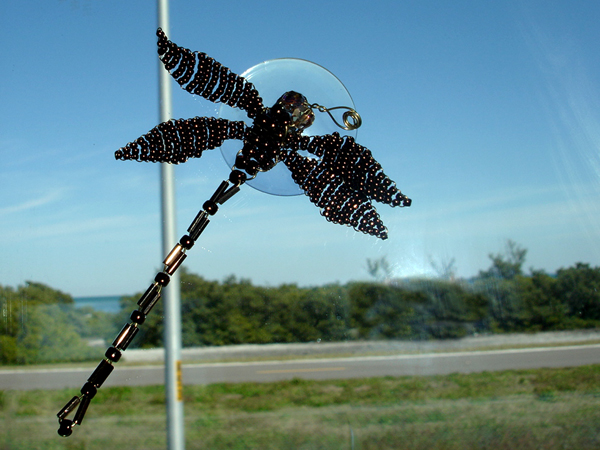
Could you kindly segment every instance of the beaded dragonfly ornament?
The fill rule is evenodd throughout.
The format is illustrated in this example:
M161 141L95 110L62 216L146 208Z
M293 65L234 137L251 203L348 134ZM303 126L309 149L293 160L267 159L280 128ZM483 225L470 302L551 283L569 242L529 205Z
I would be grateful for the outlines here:
M81 425L89 404L137 333L145 318L161 297L161 291L181 264L219 207L239 191L242 184L282 163L289 169L293 180L319 209L322 215L330 222L351 226L357 231L387 240L387 230L371 201L375 200L393 207L408 207L412 203L385 174L368 149L356 143L354 138L337 133L315 136L302 134L315 120L315 110L328 113L337 125L346 130L354 130L362 124L357 112L349 107L328 108L308 101L301 93L290 91L283 93L273 106L264 108L262 99L253 84L205 54L177 46L158 28L158 56L165 68L183 89L215 103L220 103L243 110L252 121L250 126L241 121L202 117L166 121L115 152L115 159L179 164L201 156L203 151L218 148L227 140L241 140L242 144L228 179L223 181L198 213L183 236L163 261L164 267L138 301L138 306L106 352L105 356L80 390L57 414L60 436L70 436L75 425ZM343 125L336 121L330 111L339 108L344 108ZM66 418L76 410L73 420Z

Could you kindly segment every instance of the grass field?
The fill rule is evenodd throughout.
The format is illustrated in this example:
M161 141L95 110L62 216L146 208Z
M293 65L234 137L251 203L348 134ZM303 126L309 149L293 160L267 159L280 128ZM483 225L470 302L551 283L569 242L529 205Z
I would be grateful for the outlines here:
M573 368L494 372L441 376L315 381L295 380L266 384L244 383L185 387L186 449L524 449L600 449L600 365ZM0 391L0 450L25 449L165 449L166 445L163 388L159 387L123 388L102 388L93 402L82 426L77 428L69 439L57 436L56 413L73 394L72 390L42 391Z

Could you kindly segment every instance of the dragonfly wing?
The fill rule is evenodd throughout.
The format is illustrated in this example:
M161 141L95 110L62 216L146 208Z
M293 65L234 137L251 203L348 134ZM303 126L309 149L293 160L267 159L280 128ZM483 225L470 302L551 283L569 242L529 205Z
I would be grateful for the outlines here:
M215 103L219 102L245 110L249 117L253 119L263 108L262 99L253 85L244 78L234 73L229 69L204 53L192 51L178 46L168 39L160 27L157 31L158 41L158 51L159 57L165 67L181 87L190 93L199 95Z
M330 222L351 226L356 230L383 239L387 239L387 230L375 208L364 194L354 190L340 177L335 174L321 161L293 153L283 161L292 173L292 179L304 190L310 201L320 208L322 215Z
M321 209L321 214L334 223L349 225L357 230L383 239L387 239L387 230L371 201L374 200L394 206L410 206L411 200L399 191L394 183L384 174L380 165L372 156L368 149L356 143L352 137L341 137L337 132L330 135L309 137L303 136L291 137L287 145L292 150L284 161L292 173L293 179L305 192L312 202ZM316 158L299 155L298 150L304 150L316 156Z
M171 120L160 124L144 135L115 152L115 158L121 160L130 160L154 162L182 163L193 157L199 158L204 150L210 150L221 146L226 139L243 139L246 127L243 121L231 121L223 119L200 117L190 119Z

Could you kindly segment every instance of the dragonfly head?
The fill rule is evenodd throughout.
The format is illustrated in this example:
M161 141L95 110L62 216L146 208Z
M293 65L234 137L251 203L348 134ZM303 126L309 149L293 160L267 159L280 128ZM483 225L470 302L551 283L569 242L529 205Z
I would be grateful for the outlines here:
M291 118L291 123L289 126L300 132L312 125L315 119L314 108L321 112L326 112L337 126L345 130L354 130L360 127L362 123L361 117L354 109L345 106L329 107L325 107L316 103L310 104L304 95L294 91L288 91L279 98L275 105L278 106L289 114ZM343 124L339 123L334 117L330 111L341 109L347 110L342 114Z
M290 126L294 128L300 132L311 126L315 119L315 115L305 96L295 91L288 91L279 98L276 104L280 106L285 111L290 115L291 121Z

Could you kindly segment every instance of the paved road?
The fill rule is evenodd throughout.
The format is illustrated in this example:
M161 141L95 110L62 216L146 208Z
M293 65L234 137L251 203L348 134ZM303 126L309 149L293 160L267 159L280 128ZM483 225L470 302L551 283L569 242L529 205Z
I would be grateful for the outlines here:
M353 378L380 376L424 375L522 369L548 367L566 367L590 364L600 364L600 344L593 345L466 352L433 353L429 354L362 357L240 363L221 363L191 364L183 366L183 384L207 384L219 382L239 382L246 381L267 382L293 378L320 379ZM22 370L0 370L0 390L5 389L25 390L38 389L80 388L93 369L88 368L70 369ZM164 383L164 370L162 366L117 366L104 386L129 386L156 385Z

